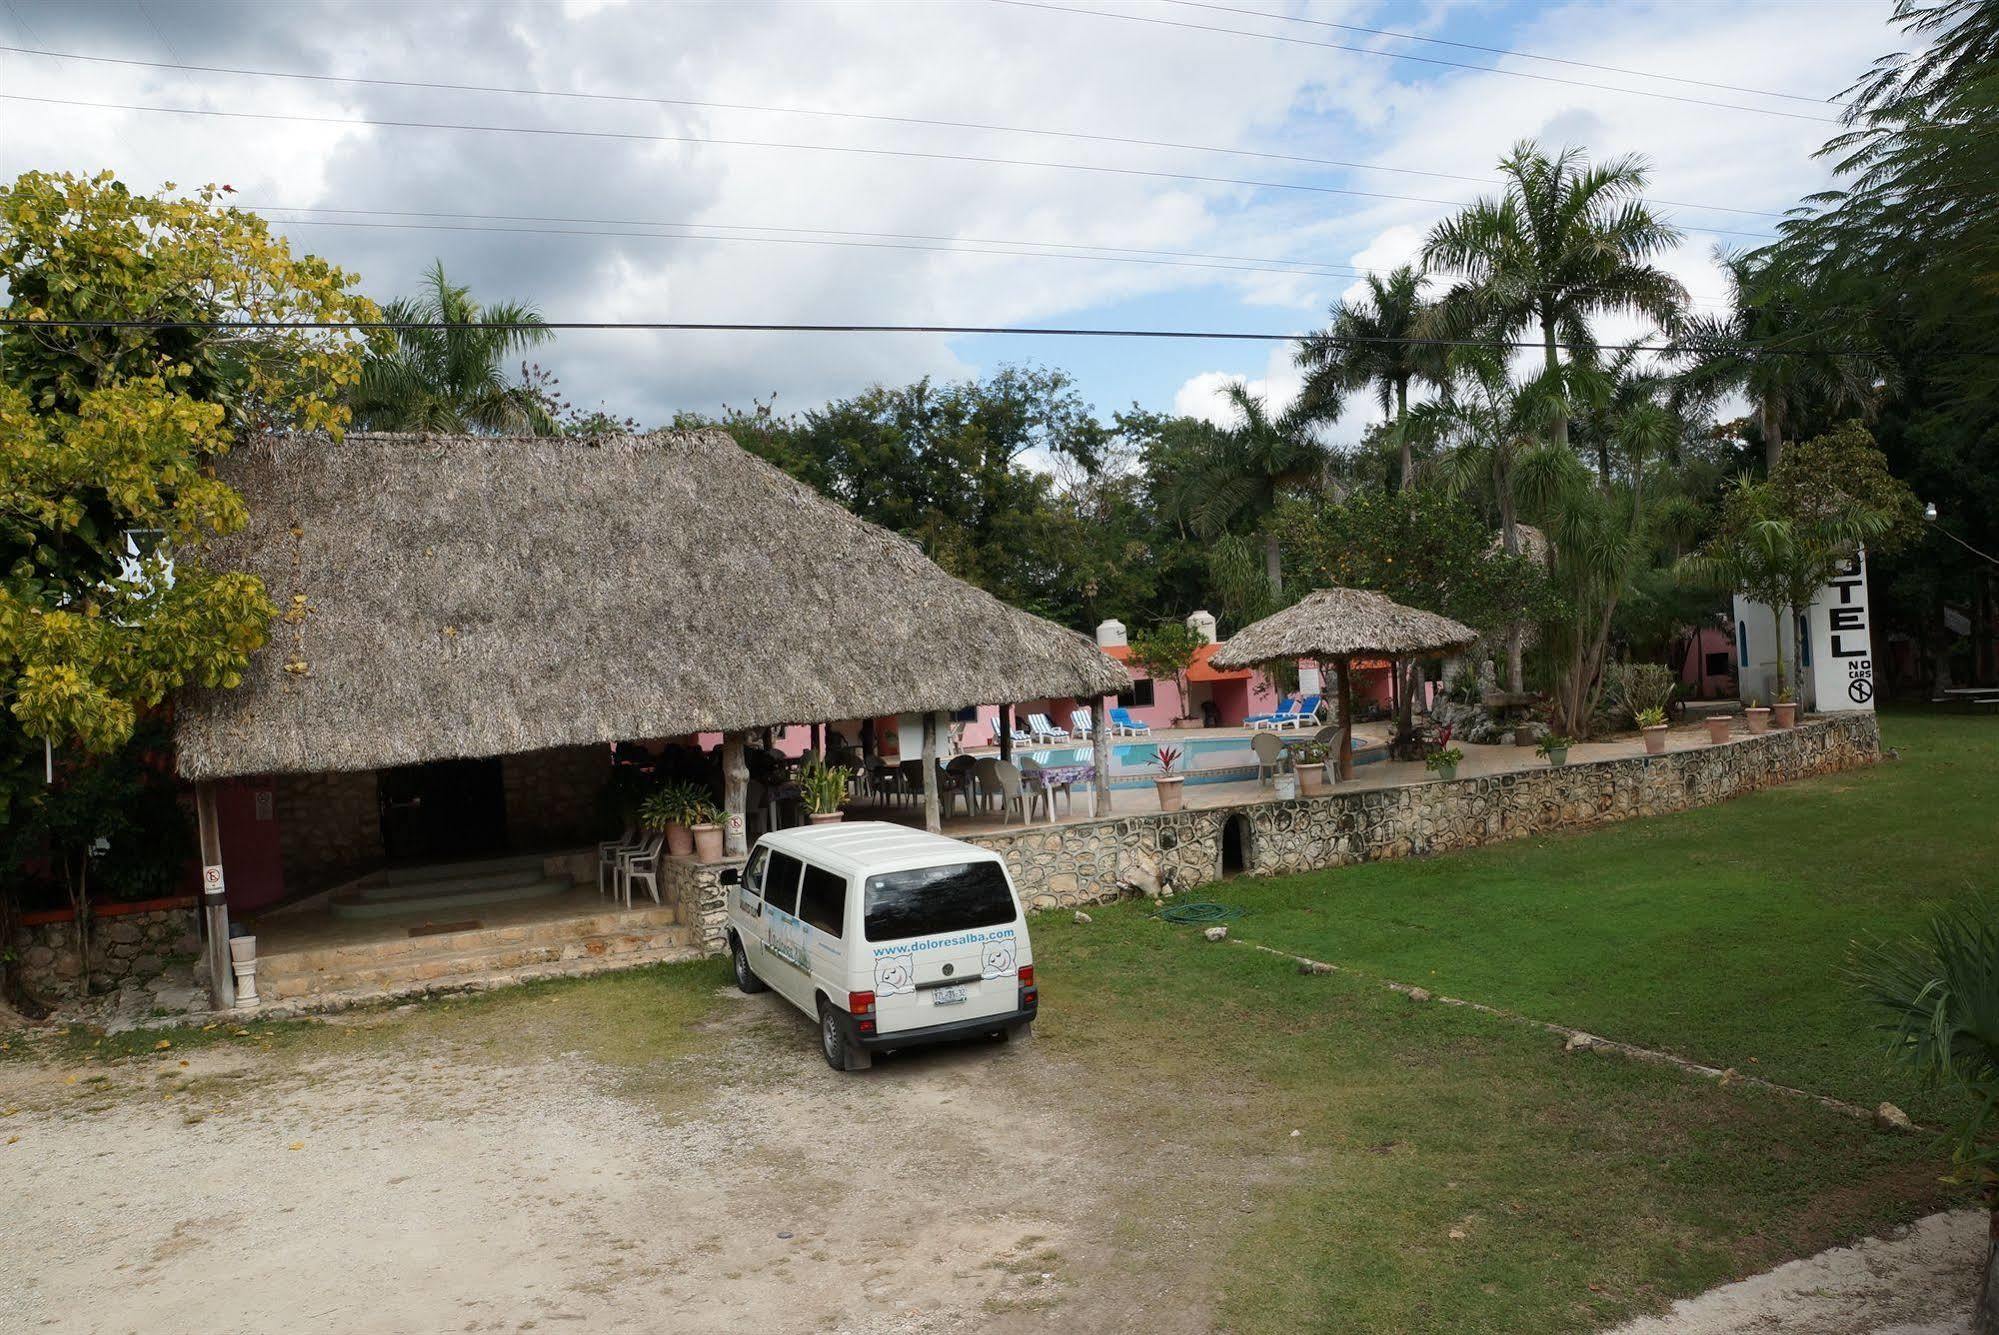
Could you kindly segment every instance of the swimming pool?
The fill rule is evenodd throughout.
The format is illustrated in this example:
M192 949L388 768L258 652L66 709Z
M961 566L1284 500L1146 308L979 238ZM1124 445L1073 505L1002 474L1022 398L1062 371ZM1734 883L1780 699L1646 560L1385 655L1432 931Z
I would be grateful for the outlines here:
M1160 745L1179 748L1183 754L1176 768L1188 784L1241 781L1257 774L1257 759L1247 736L1216 738L1171 739L1164 741L1119 741L1112 744L1111 788L1146 788L1158 777L1157 754ZM1092 763L1092 750L1085 746L1061 748L1016 748L1016 758L1030 757L1043 766ZM1363 757L1357 751L1355 759L1358 764Z

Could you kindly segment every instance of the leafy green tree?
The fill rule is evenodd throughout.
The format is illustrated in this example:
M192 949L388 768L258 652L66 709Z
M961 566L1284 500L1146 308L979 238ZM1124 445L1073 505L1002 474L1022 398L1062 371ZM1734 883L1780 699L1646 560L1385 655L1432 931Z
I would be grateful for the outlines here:
M360 373L360 341L347 330L242 329L244 321L358 323L376 314L345 273L311 257L294 257L258 217L225 207L213 186L188 197L135 195L111 178L27 173L0 190L0 269L10 319L0 363L0 639L0 834L52 819L50 803L68 803L67 778L125 746L141 718L182 686L231 687L266 636L273 606L258 579L206 563L201 541L243 525L244 503L209 467L243 429L340 429L348 415L339 398ZM11 941L17 877L0 878L0 942ZM92 328L78 322L112 317L182 322L170 328ZM62 783L45 782L59 752Z
M538 377L525 366L519 378L510 378L505 364L523 351L553 339L533 307L515 301L480 306L465 287L451 284L440 260L426 273L421 293L391 302L383 311L384 322L445 326L394 329L387 345L368 355L350 399L355 422L363 429L461 434L471 432L556 434L557 414Z
M1626 156L1592 166L1578 148L1566 148L1552 159L1531 141L1522 141L1498 164L1507 186L1499 199L1484 198L1437 224L1426 242L1423 259L1428 268L1457 278L1439 302L1433 329L1456 338L1480 334L1511 341L1538 327L1551 389L1562 364L1559 345L1591 346L1594 341L1589 318L1599 313L1638 312L1668 327L1676 325L1687 296L1678 281L1649 261L1677 243L1681 233L1656 217L1641 198L1649 174L1641 159ZM1566 415L1549 421L1550 443L1567 443Z
M1726 314L1691 316L1679 340L1688 348L1684 383L1706 395L1739 390L1753 402L1765 452L1765 473L1777 469L1789 431L1800 422L1844 412L1872 413L1879 383L1893 369L1858 313L1812 285L1811 275L1780 248L1751 254L1716 252L1732 288L1731 308Z
M1286 493L1315 488L1331 463L1331 451L1316 439L1308 411L1300 404L1273 416L1265 401L1237 382L1226 393L1238 419L1233 427L1208 435L1176 487L1172 503L1198 536L1209 543L1210 581L1224 610L1245 621L1265 614L1285 601L1280 539L1266 522Z
M1295 360L1308 373L1301 396L1304 413L1315 421L1337 418L1348 393L1371 387L1388 422L1399 456L1399 486L1405 491L1414 485L1415 472L1408 429L1409 391L1412 383L1445 384L1446 350L1424 336L1429 306L1421 294L1422 277L1414 267L1404 265L1386 276L1370 275L1366 280L1368 295L1359 301L1343 302L1333 308L1329 328L1303 341Z
M1131 658L1156 680L1163 678L1172 680L1177 688L1179 705L1183 715L1190 713L1187 673L1205 640L1182 620L1167 619L1133 636L1130 642Z
M1920 935L1859 950L1851 973L1863 994L1887 1011L1888 1054L1930 1088L1950 1096L1954 1110L1946 1136L1955 1163L1977 1187L1992 1217L1974 1317L1979 1335L1999 1333L1999 926L1989 905L1975 900L1939 913Z

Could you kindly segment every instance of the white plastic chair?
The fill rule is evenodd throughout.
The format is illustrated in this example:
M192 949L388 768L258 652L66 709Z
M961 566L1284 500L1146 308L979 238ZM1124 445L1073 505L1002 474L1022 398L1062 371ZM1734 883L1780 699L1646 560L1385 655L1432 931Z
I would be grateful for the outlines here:
M616 894L615 879L619 860L624 853L636 851L644 845L638 824L627 824L622 834L617 839L601 841L597 844L598 856L598 885L600 897L608 893ZM607 873L611 875L607 885Z
M639 849L621 855L618 871L618 889L624 905L628 910L632 903L632 881L643 879L655 904L662 903L657 878L657 868L665 837L663 832L656 832L648 837Z
M1284 745L1273 731L1263 731L1251 738L1251 746L1257 757L1259 786L1265 785L1268 776L1274 776L1280 767Z
M996 761L993 766L1000 786L1001 800L1002 824L1008 823L1010 811L1019 811L1024 825L1030 821L1020 769L1010 762Z

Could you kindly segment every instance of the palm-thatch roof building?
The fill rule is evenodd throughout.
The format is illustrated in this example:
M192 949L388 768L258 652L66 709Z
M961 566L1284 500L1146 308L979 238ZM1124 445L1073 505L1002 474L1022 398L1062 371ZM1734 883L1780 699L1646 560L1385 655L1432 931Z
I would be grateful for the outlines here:
M1447 617L1402 605L1377 592L1346 588L1315 590L1295 604L1240 630L1216 650L1209 661L1219 668L1246 668L1285 659L1309 658L1336 666L1341 740L1338 755L1341 777L1352 777L1348 676L1352 660L1358 657L1401 657L1453 653L1468 647L1478 639L1475 630Z
M286 849L287 861L361 862L384 853L374 833L379 777L417 767L487 762L480 783L500 794L515 843L598 837L597 796L614 742L724 733L729 797L740 802L740 741L745 731L784 724L919 714L1053 696L1103 697L1128 685L1127 673L1083 636L1014 608L941 570L905 539L870 525L712 430L584 439L355 435L258 438L220 460L219 473L247 499L250 523L207 553L212 563L260 575L282 614L238 689L188 692L175 702L178 769L190 781L273 775L278 818L316 847ZM462 769L431 800L462 807L474 775Z

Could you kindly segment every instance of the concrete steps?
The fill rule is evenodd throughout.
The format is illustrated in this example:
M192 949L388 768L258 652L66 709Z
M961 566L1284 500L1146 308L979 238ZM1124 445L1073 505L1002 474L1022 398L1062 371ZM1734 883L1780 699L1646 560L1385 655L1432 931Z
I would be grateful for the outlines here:
M258 970L258 991L269 1003L313 1005L319 999L355 994L402 995L407 991L460 990L472 982L527 968L549 968L560 974L569 965L627 966L692 953L694 931L676 922L670 906L635 907L631 910L613 909L573 917L414 936L410 935L261 955Z

